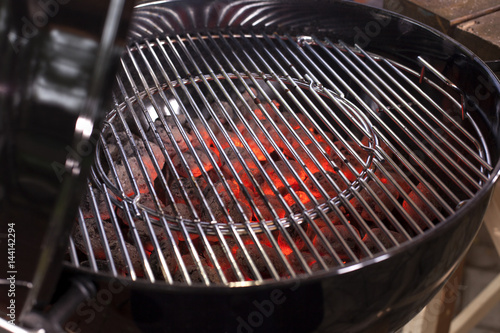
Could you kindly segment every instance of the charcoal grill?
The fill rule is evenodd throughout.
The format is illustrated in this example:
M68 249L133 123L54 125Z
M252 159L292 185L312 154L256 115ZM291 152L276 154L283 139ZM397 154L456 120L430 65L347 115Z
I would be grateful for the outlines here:
M479 227L497 171L497 139L498 83L480 61L454 42L408 19L380 10L348 3L319 2L313 6L299 2L173 2L154 2L137 6L128 45L122 56L112 95L113 108L107 115L101 132L95 138L95 160L69 243L62 281L86 278L97 286L94 300L105 302L104 316L88 316L81 305L66 324L91 329L108 327L103 317L116 317L132 330L219 332L231 331L338 332L386 332L396 330L421 309L446 280L469 245ZM376 25L382 30L370 34L370 43L360 43L358 28ZM486 89L489 97L477 93Z
M453 97L421 73L358 49L308 36L272 35L188 35L132 45L122 60L122 74L118 76L120 95L114 98L116 104L105 125L97 151L98 156L89 190L112 206L99 206L91 199L91 215L109 217L117 209L131 229L141 229L147 238L151 226L163 227L170 240L176 232L183 239L199 238L202 244L185 241L206 285L212 284L196 254L203 248L221 280L227 280L211 247L214 243L223 246L222 260L230 259L232 245L245 249L243 237L256 244L268 243L275 250L281 262L273 264L263 248L256 254L266 259L273 280L281 280L275 265L283 264L286 276L295 277L302 271L312 273L296 244L302 241L323 270L328 267L312 241L316 236L320 247L327 248L335 267L358 262L422 234L450 215L481 188L492 170L489 152L472 116L463 114L463 96ZM134 233L132 238L141 258L141 275L152 281L156 281L142 247L144 240ZM319 225L330 227L348 258L341 260L319 229ZM237 198L227 179L234 179L241 198L251 206L252 216L242 208L228 209L232 202L221 197ZM359 249L356 255L335 228L335 224L345 226ZM212 208L200 182L215 188L216 179L224 192L215 194ZM447 110L434 102L430 94L439 94L450 105ZM231 267L237 278L235 282L248 282L233 260ZM300 265L294 268L283 249L292 250ZM317 181L318 173L328 181L323 184L305 185L304 178ZM110 149L133 146L132 152L111 153ZM163 278L171 282L171 270L162 266ZM371 251L362 240L365 235L374 243ZM424 70L435 71L425 60L419 59ZM262 283L261 273L254 271L255 283ZM279 245L275 232L282 234L285 245ZM129 264L127 274L137 276L134 266ZM160 254L158 239L149 240ZM203 163L198 155L206 154L211 161ZM251 255L245 253L249 268L253 268ZM172 255L180 253L171 239ZM267 66L261 68L251 59L258 59ZM184 185L173 194L173 183ZM184 281L191 285L191 280L184 269ZM245 87L246 101L237 86ZM176 168L174 156L183 156ZM292 175L287 179L283 174L287 167ZM402 206L403 201L413 206L414 210ZM261 120L256 115L255 109L262 111ZM375 228L382 232L378 237L372 232ZM285 200L284 196L291 196L292 205ZM133 156L135 165L130 164L127 158ZM397 180L407 185L407 189L402 189ZM87 239L88 253L94 252ZM220 210L218 222L213 210ZM193 162L187 162L191 156L199 157ZM147 148L140 155L138 146ZM220 156L220 161L212 152L213 148ZM224 173L220 165L230 167ZM278 177L271 179L269 174L274 172ZM389 230L397 232L398 241ZM318 66L334 62L322 69ZM296 181L295 189L288 181ZM416 186L423 183L423 192ZM330 194L323 188L331 186ZM284 211L280 218L276 210ZM380 142L388 146L383 150Z

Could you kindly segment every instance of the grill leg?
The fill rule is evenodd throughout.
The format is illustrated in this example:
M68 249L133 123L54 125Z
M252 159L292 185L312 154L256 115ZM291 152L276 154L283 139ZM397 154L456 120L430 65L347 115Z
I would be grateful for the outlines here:
M490 283L475 299L470 302L470 304L459 313L452 322L450 333L464 333L468 332L483 318L487 315L494 306L500 302L500 274L495 278ZM491 201L484 217L484 222L499 255L500 255L500 184L497 182L496 186L493 193Z
M68 318L82 302L91 298L96 294L96 288L92 282L82 279L77 279L72 280L72 285L66 292L51 308L47 313L42 313L37 311L33 311L27 314L24 319L23 325L37 329L43 329L48 332L64 332L62 326Z
M455 305L460 293L460 286L462 285L462 281L464 262L462 262L442 289L417 316L405 326L397 333L439 333L448 332L453 317Z

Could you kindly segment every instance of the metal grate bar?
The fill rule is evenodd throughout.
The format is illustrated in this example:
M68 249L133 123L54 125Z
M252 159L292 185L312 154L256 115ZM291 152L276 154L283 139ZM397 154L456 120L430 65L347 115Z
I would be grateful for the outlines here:
M153 245L156 251L156 254L158 258L161 271L164 278L169 284L173 283L172 275L169 268L165 258L162 252L157 249L162 249L155 231L153 228L153 224L151 220L149 215L144 211L142 213L142 220L146 223L149 233L150 237L154 244ZM173 236L167 224L164 222L164 227L168 234L168 239L173 239ZM177 249L174 247L174 252Z
M148 261L143 247L133 218L131 214L131 210L128 208L128 204L124 201L124 212L127 220L130 227L130 231L132 234L133 240L135 244L136 248L139 252L140 258L144 268L146 275L150 282L154 282L155 279ZM125 249L124 252L125 256L128 256L128 253ZM130 266L131 270L133 269L133 266Z
M103 247L106 258L108 258L109 262L109 268L112 274L116 277L117 273L116 268L113 261L110 247L108 239L109 235L107 235L104 229L103 224L98 207L97 201L92 186L89 182L87 185L87 191L94 216L96 223ZM92 269L96 269L92 266L96 265L95 258L92 254L89 259L91 263ZM106 207L111 207L108 196L106 198ZM80 209L80 215L82 212ZM88 250L91 252L92 252L92 250Z
M88 254L89 258L89 263L90 267L93 271L97 271L97 265L96 263L92 245L91 244L87 229L81 210L79 210L78 223L84 239L83 243L85 247L85 252Z
M68 250L70 263L76 267L80 267L80 263L78 259L77 249L76 248L74 240L72 235L70 235L69 240L69 248Z

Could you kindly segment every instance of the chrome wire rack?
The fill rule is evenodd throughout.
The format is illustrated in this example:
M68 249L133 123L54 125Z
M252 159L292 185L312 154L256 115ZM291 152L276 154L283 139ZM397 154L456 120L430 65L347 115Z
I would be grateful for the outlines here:
M109 114L98 141L95 164L88 182L88 193L80 208L77 227L70 240L69 261L73 265L101 272L170 283L240 286L292 278L345 267L379 256L433 228L455 212L480 189L492 170L489 153L474 119L466 110L461 92L424 59L415 59L416 66L403 65L353 46L312 36L262 35L234 31L169 37L132 44L123 55L114 94L115 107Z

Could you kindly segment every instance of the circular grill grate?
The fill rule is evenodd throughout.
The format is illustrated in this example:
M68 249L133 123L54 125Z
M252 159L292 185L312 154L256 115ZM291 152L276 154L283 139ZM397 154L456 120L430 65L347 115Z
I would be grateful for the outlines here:
M89 193L80 210L79 226L71 240L72 263L96 270L168 282L241 285L282 279L345 266L385 253L442 222L478 191L491 169L481 136L471 115L463 113L459 95L438 78L432 80L411 69L355 48L307 36L197 34L148 42L129 47L123 58L115 95L115 107L108 116L97 147L97 158L89 184ZM434 69L426 62L422 62L430 72Z

